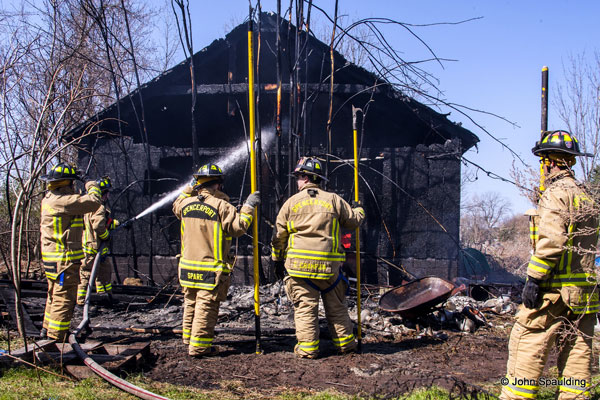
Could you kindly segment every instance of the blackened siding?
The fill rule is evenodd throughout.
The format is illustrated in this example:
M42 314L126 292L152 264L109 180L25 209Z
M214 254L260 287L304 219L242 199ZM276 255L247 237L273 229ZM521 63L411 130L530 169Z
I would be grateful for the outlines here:
M456 277L457 269L460 205L460 140L450 141L443 145L391 148L363 149L361 156L371 160L361 162L360 196L367 213L367 219L361 230L363 258L363 277L367 283L398 285L405 276L401 271L376 259L382 257L416 275L435 275L447 278ZM118 139L104 139L97 144L90 175L97 171L110 171L116 189L112 195L111 201L115 217L123 221L138 214L176 188L188 181L191 175L191 163L190 148L150 147L152 169L147 170L144 147L128 138ZM154 256L173 257L179 253L180 222L172 215L170 202L162 208L132 224L132 230L120 230L112 240L112 252L133 265L135 257L148 256L152 245ZM274 182L263 165L261 243L268 244L272 233L270 225L276 218ZM226 189L234 204L238 204L242 187L242 200L249 194L249 179L244 179L245 162L243 160L226 172ZM329 189L337 192L349 201L353 200L353 167L332 162L330 171L339 166L332 175ZM231 150L224 148L205 148L200 150L203 162L214 161ZM251 255L250 239L243 236L238 247L238 257ZM86 166L89 159L87 153L81 153L80 168ZM154 271L161 276L171 276L173 271ZM346 155L350 152L337 149L336 154ZM152 232L150 236L150 218L154 218ZM119 192L128 186L128 190L119 196ZM167 268L162 262L156 268ZM147 181L147 179L163 179L163 181Z

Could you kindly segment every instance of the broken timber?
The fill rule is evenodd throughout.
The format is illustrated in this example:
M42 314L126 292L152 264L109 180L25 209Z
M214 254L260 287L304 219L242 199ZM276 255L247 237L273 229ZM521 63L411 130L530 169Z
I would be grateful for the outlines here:
M82 350L86 351L90 357L104 368L112 372L137 369L149 354L150 342L136 342L125 344L104 344L98 341L89 341L81 345ZM95 374L86 366L82 364L81 360L69 343L58 343L53 340L41 340L29 345L27 351L23 348L13 351L11 356L30 362L35 354L35 361L37 365L52 364L61 364L74 377L80 379L91 377ZM5 359L9 357L0 357Z
M5 288L0 288L0 297L3 301L11 318L12 322L16 325L17 318L16 311L15 298L15 294L13 290ZM21 309L25 330L25 334L28 336L39 336L40 332L38 328L36 328L29 314L21 304Z

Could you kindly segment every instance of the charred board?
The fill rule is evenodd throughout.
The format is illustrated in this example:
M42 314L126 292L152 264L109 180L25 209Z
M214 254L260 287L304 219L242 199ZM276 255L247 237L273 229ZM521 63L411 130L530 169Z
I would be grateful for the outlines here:
M30 345L26 348L22 348L12 352L11 357L4 356L0 359L14 360L15 357L30 362L34 355L36 365L62 365L74 378L83 379L94 375L93 371L88 368L77 355L69 343L58 343L53 340L41 340ZM106 369L114 373L127 370L133 370L139 367L143 361L149 354L150 342L135 342L124 344L107 344L97 341L88 340L80 346L96 362Z
M6 288L0 288L0 298L3 302L6 307L6 310L10 316L12 324L15 330L17 329L17 319L15 299L15 294L13 290ZM23 305L21 307L21 313L23 317L25 332L27 336L39 336L40 332L38 328L34 324L29 314Z

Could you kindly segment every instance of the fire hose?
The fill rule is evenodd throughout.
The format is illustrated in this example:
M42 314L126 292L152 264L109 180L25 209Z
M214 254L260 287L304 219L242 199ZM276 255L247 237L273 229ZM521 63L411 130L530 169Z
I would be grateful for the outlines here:
M77 354L90 369L99 376L111 384L133 395L143 399L152 400L160 399L164 400L168 400L168 398L161 396L134 385L127 381L113 374L104 368L95 361L87 354L83 350L77 341L77 337L83 329L89 328L89 308L90 296L95 279L102 252L107 247L107 242L103 242L100 247L94 261L88 284L84 307L82 320L74 332L69 335L69 342ZM135 221L137 216L116 227L113 233Z

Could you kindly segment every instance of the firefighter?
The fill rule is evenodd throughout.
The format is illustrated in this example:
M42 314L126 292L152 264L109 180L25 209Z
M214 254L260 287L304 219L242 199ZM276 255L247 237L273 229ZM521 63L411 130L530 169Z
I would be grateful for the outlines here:
M340 354L355 352L357 346L344 295L350 285L339 269L345 260L345 254L342 250L340 240L340 229L355 229L361 224L365 216L363 208L358 204L350 205L338 195L321 189L320 183L328 180L323 176L322 164L315 158L302 156L293 172L297 180L298 193L291 197L283 204L276 221L276 229L272 243L272 259L276 277L284 279L287 294L294 307L294 313L297 341L294 350L295 354L302 358L317 358L319 351L319 335L318 312L319 298L322 298L329 327L333 342ZM284 277L286 270L288 275Z
M230 285L230 274L233 268L233 260L229 253L232 238L242 236L252 223L254 208L260 204L259 192L255 192L249 195L240 212L228 202L229 198L223 191L223 173L220 167L215 164L205 164L193 176L193 181L173 203L173 212L181 222L181 253L179 263L179 279L184 292L183 333L184 344L189 344L188 351L189 355L195 357L211 356L218 353L218 348L212 345L220 302L226 299L228 289Z
M559 399L588 398L591 375L592 351L592 340L596 315L599 310L598 291L594 269L594 258L598 236L598 217L591 197L583 186L575 180L572 168L576 156L592 156L581 152L576 137L565 131L551 131L531 150L540 157L545 188L539 201L536 221L538 226L534 227L535 247L527 268L527 279L522 295L523 303L515 317L516 321L510 336L507 375L503 380L502 399L533 399L546 380L540 380L551 347L556 342L559 348L557 389Z
M41 177L47 182L47 191L41 203L41 247L43 263L48 283L48 292L42 331L41 336L62 341L66 339L75 305L79 280L79 271L84 254L82 247L83 215L97 210L101 202L101 193L96 181L91 181L86 183L85 187L87 191L86 195L77 194L74 189L74 180L79 179L76 168L67 164L61 163L52 168L48 174Z
M80 281L77 292L77 305L84 305L88 285L93 265L98 251L102 247L101 254L95 280L96 290L98 294L106 293L111 304L113 304L111 276L112 266L107 257L109 249L108 244L110 237L111 231L119 225L119 221L111 218L107 202L112 187L110 177L106 176L96 181L101 191L102 205L95 211L84 215L83 249L85 256L84 261L80 270Z

